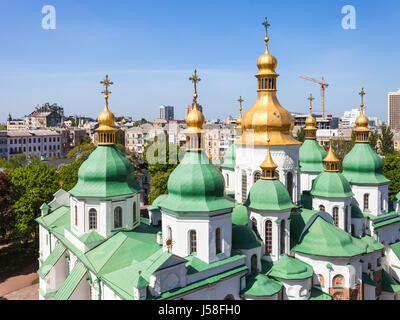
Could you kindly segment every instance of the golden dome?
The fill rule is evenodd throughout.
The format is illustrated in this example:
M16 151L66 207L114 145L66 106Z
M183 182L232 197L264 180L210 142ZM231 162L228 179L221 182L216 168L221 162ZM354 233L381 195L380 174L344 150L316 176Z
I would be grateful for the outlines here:
M186 122L188 127L187 132L188 133L201 133L201 129L202 129L205 122L205 118L201 111L200 112L197 108L197 102L194 102L194 106L192 110L193 111L190 111L186 118Z
M369 143L369 132L370 134L369 125L369 119L365 116L363 108L364 108L363 98L366 93L364 92L364 88L361 89L363 90L359 93L361 96L361 110L360 114L356 120L355 122L356 126L355 132L356 134L356 142Z
M255 103L244 115L242 119L242 139L237 143L242 144L267 145L268 131L271 145L296 145L300 143L291 136L291 129L293 122L290 113L284 108L280 104L276 96L276 80L279 75L275 71L277 64L276 58L269 54L268 47L268 43L269 39L267 34L265 38L266 44L266 52L258 59L257 66L260 72L255 76L258 80L258 96ZM266 20L263 24L267 28L269 25Z
M369 120L365 115L363 111L363 105L361 108L361 112L359 116L356 120L355 123L357 127L357 129L364 128L368 128L369 126Z
M103 111L99 114L98 118L98 122L100 126L107 126L111 127L114 126L115 122L115 117L113 113L108 109L108 105L106 105Z

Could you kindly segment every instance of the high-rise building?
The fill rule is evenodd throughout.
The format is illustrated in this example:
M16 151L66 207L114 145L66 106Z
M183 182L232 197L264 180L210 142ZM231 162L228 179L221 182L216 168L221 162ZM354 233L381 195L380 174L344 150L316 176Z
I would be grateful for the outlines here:
M400 90L399 88L397 92L389 92L388 97L388 123L391 128L395 130L400 130Z
M167 120L174 120L174 107L172 106L166 106L162 105L161 107L160 105L160 119Z

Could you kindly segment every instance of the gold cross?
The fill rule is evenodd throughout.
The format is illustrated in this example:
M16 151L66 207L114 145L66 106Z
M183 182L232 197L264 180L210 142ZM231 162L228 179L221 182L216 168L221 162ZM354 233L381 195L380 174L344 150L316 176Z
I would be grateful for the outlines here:
M312 101L316 99L314 98L313 97L311 93L309 98L306 99L310 101L310 113L312 109Z
M244 101L240 95L240 99L239 97L238 101L240 104L240 113L242 113L242 104Z
M113 82L109 81L108 75L107 74L105 80L104 80L99 83L105 86L105 91L102 91L102 94L105 94L107 100L109 94L111 94L111 92L107 90L109 86L114 84Z
M361 97L361 107L364 107L364 104L363 99L366 94L366 91L365 93L364 88L362 88L362 90L359 94Z
M267 17L265 17L265 21L261 24L265 26L266 32L266 38L268 35L268 27L270 27L270 24L268 22Z
M191 80L194 84L195 95L196 93L197 95L197 83L201 81L202 80L198 77L197 76L197 71L195 68L194 73L194 75L191 75L193 76L188 79Z

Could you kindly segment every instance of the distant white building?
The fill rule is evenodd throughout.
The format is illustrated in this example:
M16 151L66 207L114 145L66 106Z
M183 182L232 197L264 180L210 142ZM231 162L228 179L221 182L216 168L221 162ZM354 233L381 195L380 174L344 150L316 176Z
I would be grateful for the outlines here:
M343 117L341 118L342 124L342 126L346 127L350 127L355 125L355 122L357 118L360 114L360 109L356 108L358 109L353 109L350 111L345 111Z

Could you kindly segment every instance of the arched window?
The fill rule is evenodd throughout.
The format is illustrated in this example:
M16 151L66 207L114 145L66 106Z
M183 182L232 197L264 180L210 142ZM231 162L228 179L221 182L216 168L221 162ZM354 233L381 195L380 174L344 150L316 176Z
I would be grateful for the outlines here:
M319 211L324 212L325 212L325 207L322 205L319 206Z
M344 228L346 229L344 229L347 233L348 229L348 216L349 206L345 206L344 217Z
M167 229L167 239L171 239L172 241L172 230L170 226L168 226Z
M369 194L364 194L364 210L370 209L369 208Z
M355 236L355 228L354 224L351 224L351 235Z
M280 242L281 248L280 253L283 254L284 254L286 250L285 245L285 241L286 237L285 236L286 232L285 227L285 220L282 220L281 223L281 244Z
M216 231L216 254L218 254L222 252L222 245L221 232L221 228L217 228Z
M332 282L332 286L335 287L344 287L345 283L344 278L344 276L343 276L339 274L340 275L336 275L333 279Z
M245 172L243 172L242 175L242 202L245 202L247 198L247 176Z
M265 244L266 254L271 254L272 252L272 221L268 220L267 220L265 224Z
M225 300L235 300L234 296L231 294L227 295L224 299Z
M230 175L226 174L226 187L229 187L229 176Z
M258 171L257 170L254 174L254 183L256 183L261 177L261 173Z
M364 223L362 226L362 236L365 236L365 230L366 228Z
M258 232L257 225L257 221L254 217L251 219L252 223L252 230L257 234Z
M292 172L288 172L287 177L287 189L291 198L292 200L293 198L293 176Z
M192 230L191 230L189 234L190 236L190 254L198 252L197 251L197 240L196 231Z
M255 253L251 258L251 271L252 273L256 273L258 271L257 262L257 256Z
M78 224L78 209L76 205L75 205L74 209L75 217L75 226L79 225Z
M137 206L135 200L133 203L133 223L135 224L137 221Z
M93 208L89 210L89 228L90 230L97 229L97 210Z
M122 208L120 207L116 207L114 210L114 227L115 229L122 228Z
M338 228L339 224L339 211L338 207L334 207L333 210L333 218L335 226L337 226Z
M381 193L381 210L382 212L385 208L384 207L384 195L385 194Z

